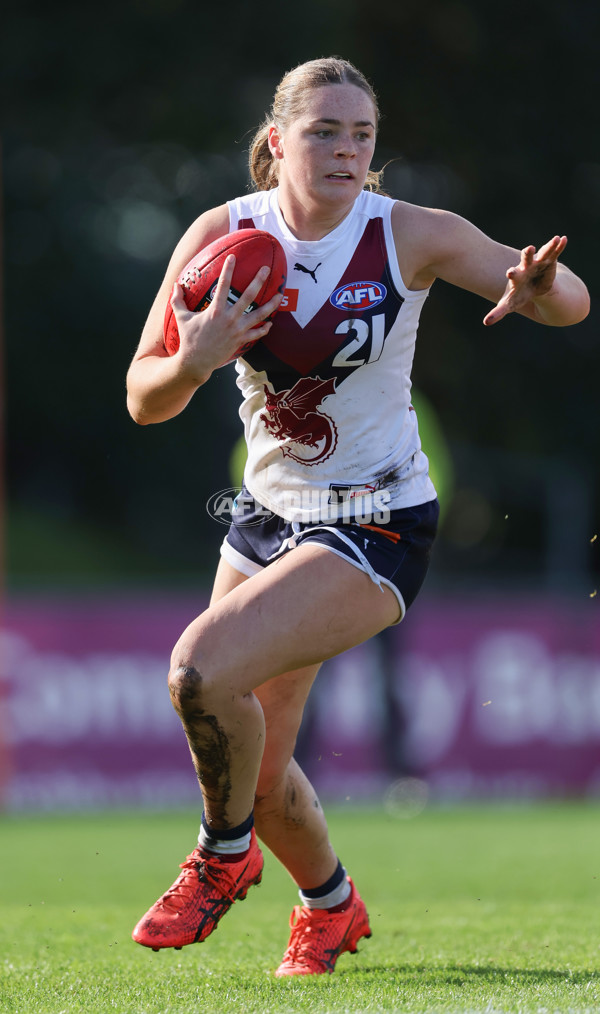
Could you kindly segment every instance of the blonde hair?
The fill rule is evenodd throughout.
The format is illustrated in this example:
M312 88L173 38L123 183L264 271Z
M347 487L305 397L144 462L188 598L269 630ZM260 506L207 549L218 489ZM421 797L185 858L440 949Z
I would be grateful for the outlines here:
M250 147L249 156L250 175L256 190L268 190L278 186L278 166L269 149L268 136L270 126L275 123L283 132L302 112L306 92L325 85L349 83L358 86L366 92L373 104L377 121L379 117L377 97L371 85L360 71L348 61L335 57L330 57L310 61L299 65L285 75L276 89L272 107L255 134ZM380 192L382 171L369 170L365 184L366 189Z

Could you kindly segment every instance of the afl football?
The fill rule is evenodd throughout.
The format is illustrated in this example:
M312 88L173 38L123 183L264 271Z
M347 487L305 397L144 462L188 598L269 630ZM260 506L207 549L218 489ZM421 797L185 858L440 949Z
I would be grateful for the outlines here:
M182 288L186 305L192 312L201 312L211 304L225 260L232 253L236 259L228 300L234 304L262 266L269 266L270 274L246 313L267 302L278 292L283 293L286 282L286 257L283 248L277 239L268 232L251 228L238 230L221 237L197 253L181 272L178 281ZM179 350L179 335L175 316L169 299L166 309L163 330L165 347L170 356ZM234 359L246 351L256 342L250 340L236 351Z

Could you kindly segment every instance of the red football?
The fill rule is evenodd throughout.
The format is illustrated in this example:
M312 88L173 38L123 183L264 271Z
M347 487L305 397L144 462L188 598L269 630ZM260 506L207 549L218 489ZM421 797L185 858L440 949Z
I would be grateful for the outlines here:
M230 254L235 255L236 259L228 300L234 303L253 279L261 267L269 265L270 275L246 312L266 303L278 292L283 293L286 282L286 258L283 248L277 239L268 232L251 228L236 231L223 236L198 252L183 270L178 279L183 289L185 302L188 309L199 312L207 308L212 300L226 257ZM180 340L175 316L169 299L166 309L163 328L165 349L173 356L179 348ZM248 350L256 341L249 341L237 350L234 358Z

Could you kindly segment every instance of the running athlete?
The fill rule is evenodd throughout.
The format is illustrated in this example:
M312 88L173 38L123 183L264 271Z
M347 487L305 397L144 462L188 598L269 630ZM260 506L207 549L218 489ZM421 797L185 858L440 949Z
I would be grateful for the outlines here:
M370 170L378 124L377 98L361 73L346 61L325 58L299 66L284 77L251 149L250 166L256 192L202 214L177 245L128 374L128 407L136 422L157 423L181 413L197 390L252 335L263 339L235 363L248 449L243 510L234 520L223 545L210 605L182 634L172 653L169 683L172 702L184 725L204 805L198 842L174 884L144 915L133 932L134 941L157 950L205 940L232 903L261 880L263 861L256 835L274 853L298 886L301 903L292 913L291 934L277 977L332 972L338 957L371 933L365 905L333 848L316 793L292 756L306 700L321 663L401 620L424 580L439 509L410 400L410 377L419 313L436 277L485 297L492 305L483 322L491 326L513 311L550 326L572 325L587 316L590 303L585 285L558 260L567 243L564 236L520 252L493 241L464 219L450 213L415 206L377 194L378 175ZM252 226L269 231L282 242L288 258L287 290L262 307L245 313L268 273L263 268L235 304L227 302L235 259L226 260L211 307L196 315L186 309L176 277L196 252L229 231ZM176 355L168 357L161 338L164 307L171 297L182 342Z

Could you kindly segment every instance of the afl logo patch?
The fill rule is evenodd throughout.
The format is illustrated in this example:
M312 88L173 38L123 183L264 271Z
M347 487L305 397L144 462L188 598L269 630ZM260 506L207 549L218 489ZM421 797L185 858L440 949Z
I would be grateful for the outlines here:
M335 290L330 297L330 301L333 306L341 310L366 310L377 306L386 298L387 292L386 288L383 284L372 281L349 282Z

